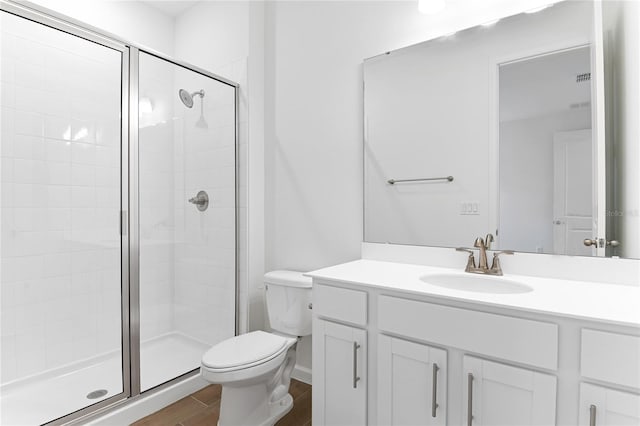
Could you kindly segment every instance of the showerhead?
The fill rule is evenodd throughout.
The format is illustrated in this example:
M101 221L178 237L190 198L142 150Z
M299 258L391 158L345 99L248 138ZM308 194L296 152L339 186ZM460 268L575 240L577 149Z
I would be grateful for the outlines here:
M205 95L204 89L196 92L190 93L184 89L180 89L179 91L179 95L180 99L185 106L189 108L192 108L194 103L193 97L197 95L203 98Z

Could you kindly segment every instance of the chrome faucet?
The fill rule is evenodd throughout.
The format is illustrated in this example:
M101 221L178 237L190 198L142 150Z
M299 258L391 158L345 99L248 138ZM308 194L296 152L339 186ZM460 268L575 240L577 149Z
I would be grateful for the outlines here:
M488 267L487 256L487 250L490 250L491 243L495 240L492 234L487 234L485 238L477 237L474 243L474 248L479 249L479 264L476 266L474 251L465 247L456 248L457 251L461 251L469 253L467 263L465 268L465 272L499 276L503 275L499 258L500 254L512 255L514 252L510 250L495 251L493 254L492 264L490 268Z

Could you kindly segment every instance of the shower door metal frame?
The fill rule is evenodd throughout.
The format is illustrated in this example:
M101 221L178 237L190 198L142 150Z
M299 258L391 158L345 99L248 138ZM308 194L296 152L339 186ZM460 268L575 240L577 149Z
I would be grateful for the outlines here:
M52 421L46 425L80 424L162 390L198 373L199 367L143 392L140 391L140 329L139 256L140 252L139 231L139 206L138 153L139 143L138 113L139 53L143 52L151 55L233 87L235 108L234 136L235 238L235 263L234 267L235 303L235 336L240 332L239 313L240 294L239 289L239 146L239 84L230 80L188 63L124 40L119 37L31 2L22 0L0 0L0 11L8 13L69 34L120 52L122 56L121 71L121 200L120 223L121 247L121 308L122 364L123 392Z

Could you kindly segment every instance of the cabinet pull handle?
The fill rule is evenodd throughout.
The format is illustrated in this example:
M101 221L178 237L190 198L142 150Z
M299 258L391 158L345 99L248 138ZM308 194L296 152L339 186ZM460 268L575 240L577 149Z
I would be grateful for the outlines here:
M589 426L596 426L596 405L590 405L589 412L590 410L590 415Z
M357 374L358 369L357 360L357 352L360 347L360 346L357 342L353 342L353 388L356 389L357 387L357 383L360 379Z
M467 416L467 426L472 426L473 415L472 414L472 410L473 402L472 404L473 396L473 380L474 378L472 373L468 373L468 387Z
M438 365L435 362L433 365L433 372L432 393L432 417L435 418L436 416L436 409L438 408L437 399L437 373L439 369Z

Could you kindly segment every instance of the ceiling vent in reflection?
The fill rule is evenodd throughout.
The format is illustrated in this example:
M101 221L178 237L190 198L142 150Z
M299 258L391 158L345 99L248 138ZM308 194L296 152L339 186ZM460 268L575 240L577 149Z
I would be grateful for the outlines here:
M587 73L577 74L576 77L576 83L586 82L591 80L591 73L589 72Z

